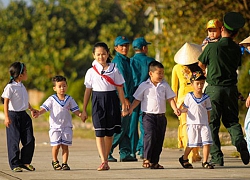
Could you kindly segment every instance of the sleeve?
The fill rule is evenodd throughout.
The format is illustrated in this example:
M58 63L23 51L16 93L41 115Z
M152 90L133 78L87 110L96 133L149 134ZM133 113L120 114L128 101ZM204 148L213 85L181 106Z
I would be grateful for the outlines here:
M144 89L146 88L143 88L143 86L144 82L140 84L133 95L136 100L142 101L143 99Z
M170 85L166 82L165 83L165 97L166 99L170 99L176 97L176 95L172 89L171 89Z
M201 54L198 59L202 64L207 64L205 65L209 64L209 59L208 58L210 46L210 44L207 44L204 50Z
M92 84L91 71L91 67L87 72L85 76L84 85L85 83L86 88L92 88Z
M52 97L51 96L39 107L45 109L46 111L50 111L52 106Z
M211 111L212 109L210 98L207 98L206 101L206 107L207 111Z
M3 92L1 96L2 98L6 98L11 99L13 92L13 91L10 85L8 83L6 87L5 87Z
M114 83L115 82L117 84L124 84L125 82L125 81L122 74L121 74L119 70L115 67Z
M70 102L70 111L74 112L80 109L79 108L79 107L74 99L71 97Z
M189 92L185 97L183 107L188 109L189 107Z

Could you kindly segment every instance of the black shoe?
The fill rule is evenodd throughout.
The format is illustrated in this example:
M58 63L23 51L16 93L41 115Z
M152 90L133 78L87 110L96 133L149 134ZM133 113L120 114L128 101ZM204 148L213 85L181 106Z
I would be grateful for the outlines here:
M116 160L112 155L109 155L108 158L108 162L117 162L117 158Z
M120 162L129 162L138 161L138 159L134 157L130 156L128 156L122 159L120 159Z
M244 142L243 141L240 145L240 149L239 154L240 152L242 162L246 165L249 163L249 157L250 159L249 154L247 147L247 144Z

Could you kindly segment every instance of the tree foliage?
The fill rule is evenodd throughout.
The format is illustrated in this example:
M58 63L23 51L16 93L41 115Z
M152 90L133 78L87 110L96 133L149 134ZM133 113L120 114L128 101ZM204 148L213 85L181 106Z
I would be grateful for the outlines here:
M246 19L246 23L235 40L238 42L249 36L250 20L249 10L250 6L248 0L237 0L233 1L225 0L199 0L195 1L189 0L97 0L33 0L31 5L28 6L25 1L17 1L13 0L7 7L0 6L0 47L1 51L0 56L0 67L3 71L0 71L1 88L3 88L8 81L8 68L11 63L15 61L22 61L27 65L30 78L26 83L27 88L35 88L42 91L51 92L51 77L58 74L66 76L70 84L69 91L73 93L77 96L76 100L80 102L83 95L84 87L83 82L86 71L91 65L93 59L92 54L92 48L94 43L100 41L106 42L113 53L114 39L119 35L125 35L132 41L135 37L143 36L152 43L149 47L149 56L155 57L163 63L165 67L167 81L170 82L172 68L175 64L173 58L178 49L186 42L192 42L200 45L206 35L205 26L208 20L217 18L223 21L223 16L226 12L233 11L241 12ZM239 76L239 89L245 97L249 90L249 76L248 71L250 67L249 55L243 55L243 67L240 71ZM130 48L129 56L133 55L134 51Z

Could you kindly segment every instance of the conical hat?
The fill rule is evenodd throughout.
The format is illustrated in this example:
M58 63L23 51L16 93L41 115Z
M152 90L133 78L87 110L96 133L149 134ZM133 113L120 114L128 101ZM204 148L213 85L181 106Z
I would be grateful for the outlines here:
M238 44L250 44L250 36L248 37Z
M198 62L198 58L202 52L202 46L200 45L186 42L178 51L175 55L174 57L174 61L179 64L183 65L187 65L192 64Z

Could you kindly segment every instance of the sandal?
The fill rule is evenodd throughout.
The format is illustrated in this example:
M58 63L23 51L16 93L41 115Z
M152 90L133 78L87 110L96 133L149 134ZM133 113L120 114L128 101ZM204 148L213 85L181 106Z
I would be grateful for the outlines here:
M202 163L202 167L205 168L210 169L214 169L214 166L211 164L207 162L203 162L205 163Z
M152 163L154 164L151 164L150 168L153 169L163 169L165 168L161 165L157 163Z
M179 158L179 160L180 164L184 167L182 168L189 169L193 169L193 168L192 164L190 164L188 159L186 160L183 159L183 156Z
M55 170L61 170L62 168L60 164L59 165L59 161L52 161L52 166L54 169Z
M27 170L30 171L35 171L35 168L30 164L26 165L22 165L22 168Z
M62 163L62 170L70 170L70 168L67 163Z
M98 171L109 170L110 168L107 161L103 162L97 169Z
M22 172L22 168L20 167L16 167L11 170L14 172Z
M150 168L151 165L149 160L145 159L143 161L142 167L145 168Z

